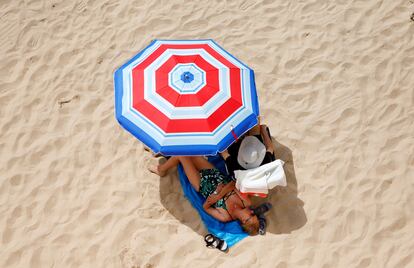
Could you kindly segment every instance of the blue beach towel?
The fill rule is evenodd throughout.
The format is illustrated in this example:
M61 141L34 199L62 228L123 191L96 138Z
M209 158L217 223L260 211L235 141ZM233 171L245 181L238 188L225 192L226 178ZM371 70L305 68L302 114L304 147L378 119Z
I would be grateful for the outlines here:
M247 236L249 236L242 229L238 221L233 221L225 223L219 221L208 214L203 208L203 204L205 200L192 186L184 172L183 167L179 164L178 170L179 178L185 195L192 205L198 212L204 224L208 230L208 232L213 234L218 237L226 241L229 247L233 246L235 244ZM224 174L228 174L227 173L224 160L219 156L211 156L207 159L217 168Z

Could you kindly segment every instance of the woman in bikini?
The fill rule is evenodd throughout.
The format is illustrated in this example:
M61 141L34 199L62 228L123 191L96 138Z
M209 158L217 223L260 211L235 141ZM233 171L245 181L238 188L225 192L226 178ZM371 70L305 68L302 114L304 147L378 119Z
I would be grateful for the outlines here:
M148 170L163 177L169 169L176 166L181 163L190 182L194 189L202 195L206 199L203 205L204 210L219 221L226 222L237 220L241 223L242 228L250 235L254 235L258 233L259 227L259 222L257 217L250 208L251 202L249 198L243 197L235 187L235 182L228 176L224 175L209 162L204 158L200 156L175 156L170 158L164 163L157 166L151 166Z

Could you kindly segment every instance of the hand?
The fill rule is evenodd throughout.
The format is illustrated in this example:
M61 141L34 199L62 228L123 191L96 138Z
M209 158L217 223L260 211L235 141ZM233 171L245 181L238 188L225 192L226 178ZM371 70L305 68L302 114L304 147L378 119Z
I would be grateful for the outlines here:
M206 200L203 205L203 207L205 210L210 207L215 203L216 203L216 199L215 201L213 197L212 199L212 196L209 196Z
M215 192L218 194L220 193L224 186L221 182L216 188Z
M235 189L235 182L233 181L230 182L223 186L220 193L221 195L221 197L225 195L233 189Z
M225 159L226 159L230 156L227 150L228 149L224 150L225 151L221 152L221 156Z
M266 151L271 153L272 154L274 153L273 144L273 143L269 134L267 130L267 126L265 125L261 125L261 135L266 148Z

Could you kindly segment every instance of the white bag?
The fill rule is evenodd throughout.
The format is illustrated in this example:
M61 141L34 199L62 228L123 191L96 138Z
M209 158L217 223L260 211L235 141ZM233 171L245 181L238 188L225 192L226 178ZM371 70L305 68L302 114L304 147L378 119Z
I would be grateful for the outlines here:
M268 190L273 188L279 185L282 186L287 186L286 178L283 167L284 163L282 160L278 159L274 161L258 167L253 169L245 170L236 170L234 171L236 179L236 188L242 193L249 193L268 194Z

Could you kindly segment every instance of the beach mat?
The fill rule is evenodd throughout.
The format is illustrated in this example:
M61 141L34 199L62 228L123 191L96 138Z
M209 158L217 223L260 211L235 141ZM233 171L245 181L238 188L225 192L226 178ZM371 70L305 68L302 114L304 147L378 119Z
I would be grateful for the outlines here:
M247 234L242 229L238 221L233 221L225 223L219 221L211 216L203 209L204 197L200 194L193 188L184 172L183 167L179 164L178 169L179 178L185 195L195 209L196 209L200 216L202 221L209 232L222 239L225 240L229 247L233 246L235 244L247 236ZM227 174L224 160L219 156L209 156L208 161L221 171L223 174Z

